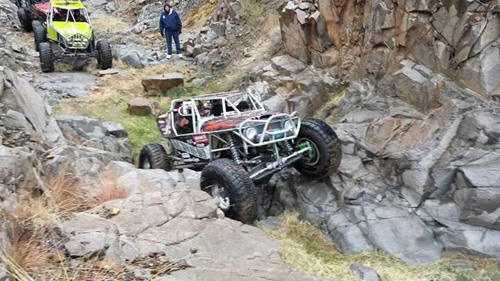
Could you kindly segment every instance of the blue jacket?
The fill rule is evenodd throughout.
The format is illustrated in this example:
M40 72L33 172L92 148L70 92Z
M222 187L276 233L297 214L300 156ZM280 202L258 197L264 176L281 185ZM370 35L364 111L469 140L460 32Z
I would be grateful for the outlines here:
M171 32L181 32L182 26L182 24L180 18L176 12L172 10L171 9L170 13L165 12L165 11L161 14L159 26L161 35L162 34L164 34L165 30Z

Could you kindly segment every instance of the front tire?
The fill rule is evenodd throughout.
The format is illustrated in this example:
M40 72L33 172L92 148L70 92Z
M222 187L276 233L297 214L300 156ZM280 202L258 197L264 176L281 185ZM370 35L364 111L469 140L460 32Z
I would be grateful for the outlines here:
M98 68L102 70L105 70L113 67L113 59L111 47L109 43L105 40L99 40L96 45L96 55L98 63Z
M35 50L38 51L39 51L39 44L47 41L46 33L46 29L45 28L40 21L36 20L35 19L32 23L32 26L34 34L34 38Z
M257 218L256 203L256 188L248 173L239 165L232 160L228 159L219 159L211 162L203 168L201 178L201 189L209 193L219 202L219 206L226 216L246 224L252 223Z
M317 119L307 119L302 122L299 134L296 142L298 149L306 147L310 147L310 151L305 152L301 159L295 163L295 167L300 173L306 176L314 178L323 178L328 176L337 171L341 161L342 155L342 150L340 142L334 130L325 122Z
M139 158L139 168L144 169L162 169L166 171L172 170L172 164L170 158L162 145L158 144L148 144L141 150Z
M51 46L52 45L48 42L43 42L39 44L40 62L42 72L53 72L54 70L54 58Z
M28 32L32 31L32 28L31 17L27 11L23 8L19 8L17 11L18 18L20 22L21 26L24 31Z

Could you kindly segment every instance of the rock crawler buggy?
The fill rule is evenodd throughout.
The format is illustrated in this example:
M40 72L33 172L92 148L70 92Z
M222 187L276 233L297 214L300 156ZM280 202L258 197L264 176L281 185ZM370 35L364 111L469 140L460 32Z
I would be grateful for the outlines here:
M16 0L16 4L18 8L17 13L19 21L23 30L29 32L33 30L32 23L33 20L37 20L42 22L45 21L46 17L45 9L39 9L44 6L42 5L49 0Z
M41 68L43 72L50 72L54 71L54 61L61 60L67 58L76 58L83 59L97 57L98 69L107 69L112 67L112 52L109 43L105 40L100 40L96 42L88 12L85 7L80 1L70 0L51 0L49 3L36 5L38 9L45 9L47 17L45 22L33 21L33 28L35 40L35 45L40 54L40 58Z
M341 160L341 145L333 129L323 121L315 119L301 120L296 111L291 114L266 111L259 97L248 92L230 92L176 100L172 101L170 112L158 118L158 126L167 140L165 144L148 144L141 150L138 167L146 169L159 169L170 170L188 168L202 171L201 180L201 189L206 191L218 200L219 206L227 216L249 224L256 218L256 183L269 179L273 174L292 164L300 173L313 178L324 178L337 170Z

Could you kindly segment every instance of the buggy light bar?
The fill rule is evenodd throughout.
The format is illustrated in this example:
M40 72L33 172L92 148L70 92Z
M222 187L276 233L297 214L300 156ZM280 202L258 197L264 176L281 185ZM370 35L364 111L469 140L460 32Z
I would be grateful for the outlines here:
M266 120L247 120L243 122L239 125L238 131L233 132L240 137L247 143L252 146L262 146L274 143L297 138L300 128L301 122L297 112L293 112L292 114L279 114L272 116ZM256 142L250 139L245 135L244 130L258 124L259 126L263 124L263 132L257 135L258 141ZM288 121L296 125L292 128L278 129L274 129L270 128L270 124L277 121L280 121L284 123ZM274 138L279 135L284 135L284 137L278 138ZM266 137L270 137L270 139L266 141ZM297 120L297 123L293 122L293 120Z

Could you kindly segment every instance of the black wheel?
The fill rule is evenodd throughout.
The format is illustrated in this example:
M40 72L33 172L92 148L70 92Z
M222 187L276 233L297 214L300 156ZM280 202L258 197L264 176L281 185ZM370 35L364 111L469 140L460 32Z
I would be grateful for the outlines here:
M309 177L322 178L329 176L337 170L340 164L342 157L342 150L340 142L334 130L325 122L317 119L307 119L302 121L301 128L296 141L297 149L302 149L309 147L310 149L304 153L301 159L295 163L295 167L300 173Z
M224 212L227 217L246 223L252 223L256 218L256 189L254 184L248 173L239 165L229 159L219 159L210 163L203 168L201 178L201 189L209 193L218 201L220 209Z
M113 60L111 47L107 41L105 40L99 40L96 45L96 55L98 63L98 68L103 70L107 69L112 68L113 64Z
M140 153L139 160L139 168L144 169L162 169L168 171L172 170L172 163L169 156L162 145L158 144L149 144L144 146Z
M40 62L42 72L53 72L54 70L54 58L51 46L49 42L42 42L39 44Z
M38 51L39 51L39 44L47 41L46 33L46 29L45 28L41 22L37 20L34 20L32 23L33 33L34 31L34 38L35 50Z
M21 26L24 31L28 32L32 31L32 27L31 18L30 14L23 8L19 8L17 11L18 16Z

